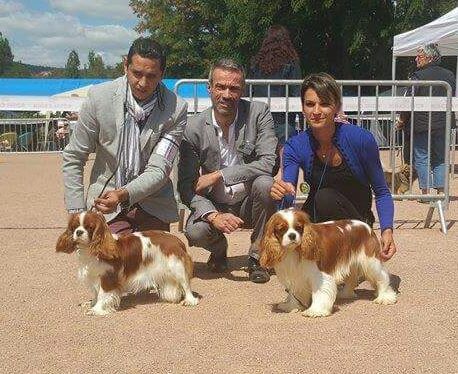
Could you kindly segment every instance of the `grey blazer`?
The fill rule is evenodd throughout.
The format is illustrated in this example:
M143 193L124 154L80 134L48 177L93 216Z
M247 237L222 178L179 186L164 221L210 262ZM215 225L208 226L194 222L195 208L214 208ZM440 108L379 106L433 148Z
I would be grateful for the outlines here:
M120 129L124 122L124 104L127 82L125 77L121 77L115 80L97 85L91 88L85 101L82 105L79 115L79 119L74 129L69 143L63 152L63 172L65 192L65 200L67 209L86 209L92 206L94 199L99 195L108 179L113 175L117 166L117 150L120 134ZM163 136L170 135L179 143L182 138L187 119L187 103L163 86L163 92L164 112L157 105L153 110L140 135L140 146L142 151L150 155L144 172L125 186L129 194L129 205L138 203L144 210L165 222L173 222L178 220L178 211L171 181L169 177L172 167L172 162L156 152L155 146ZM95 152L95 160L92 170L86 199L84 198L83 169L87 161L89 154ZM115 179L114 175L104 191L115 190ZM105 216L107 220L113 219L120 210Z
M259 102L251 102L241 99L238 108L238 116L235 130L236 148L243 164L228 167L221 169L221 152L216 131L212 123L212 106L201 113L189 118L188 122L180 148L180 154L178 170L178 189L182 202L188 206L197 217L212 210L216 210L208 192L202 196L195 193L195 186L200 175L209 173L217 170L221 170L225 184L229 186L243 182L251 182L260 175L271 175L276 161L276 152L277 140L275 136L272 116L266 104Z

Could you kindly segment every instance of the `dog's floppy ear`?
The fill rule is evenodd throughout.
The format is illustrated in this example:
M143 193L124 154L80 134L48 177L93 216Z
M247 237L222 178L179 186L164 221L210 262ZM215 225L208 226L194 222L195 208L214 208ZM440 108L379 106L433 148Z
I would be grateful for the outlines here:
M95 225L91 240L89 247L90 252L96 256L107 260L111 260L117 257L116 242L113 237L103 215L99 213L91 213L92 215L91 219L95 219Z
M319 250L317 240L317 235L313 228L313 225L311 224L309 216L303 211L297 211L296 214L296 219L303 227L302 237L301 244L298 248L300 253L304 258L308 260L315 261L319 259Z
M66 229L59 237L56 244L56 252L71 253L75 251L76 249L76 244L73 239L73 233L68 229Z
M260 266L267 268L271 268L280 261L284 254L284 250L283 250L279 241L275 234L275 227L279 219L281 219L278 214L274 214L269 220L266 225L264 234L260 243Z
M59 237L56 244L56 252L73 253L76 249L76 244L73 238L72 222L78 218L78 214L71 214L68 219L68 223L66 229Z

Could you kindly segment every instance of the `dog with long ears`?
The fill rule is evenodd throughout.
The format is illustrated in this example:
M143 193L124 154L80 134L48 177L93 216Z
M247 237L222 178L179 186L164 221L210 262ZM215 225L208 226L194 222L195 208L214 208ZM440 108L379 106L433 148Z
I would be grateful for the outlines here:
M134 233L119 237L112 235L102 214L94 212L83 212L70 215L67 229L59 237L56 247L57 252L71 253L76 252L79 260L79 276L93 292L94 298L88 306L88 314L97 315L104 315L115 311L119 306L122 295L126 293L137 293L143 290L155 289L158 293L161 300L172 303L181 303L188 306L198 305L199 299L193 295L189 284L193 273L193 262L186 250L186 246L181 240L169 233L155 230Z
M380 304L394 304L398 297L391 287L389 274L380 259L381 246L375 233L366 223L355 220L342 220L313 224L305 212L293 209L287 209L275 213L268 222L261 243L260 265L267 268L274 268L279 280L289 293L284 303L278 304L278 308L285 312L303 310L303 315L311 317L327 316L331 314L337 295L337 284L345 283L339 293L340 298L356 298L354 291L361 276L370 281L377 294L374 302Z

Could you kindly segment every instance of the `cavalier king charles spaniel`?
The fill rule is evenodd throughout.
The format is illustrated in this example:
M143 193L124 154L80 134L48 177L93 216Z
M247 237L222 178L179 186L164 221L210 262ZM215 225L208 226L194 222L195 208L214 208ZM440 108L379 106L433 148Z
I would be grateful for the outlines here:
M261 243L260 265L267 268L274 268L279 280L288 292L286 300L278 305L279 309L285 312L303 310L303 315L311 317L327 316L331 314L336 297L345 298L355 298L354 288L358 285L361 276L370 282L378 294L373 302L386 305L395 303L397 298L396 292L391 288L389 274L383 265L379 257L381 249L379 241L375 233L366 223L356 220L342 220L313 224L305 212L293 209L287 209L275 213L268 222ZM337 284L345 283L343 287L338 293Z
M184 305L190 306L197 305L200 300L193 295L189 284L193 273L193 263L184 243L176 237L166 232L153 230L120 236L112 235L103 215L95 212L84 212L70 215L67 230L57 239L56 252L72 253L76 251L79 261L79 277L94 292L94 300L83 305L90 308L87 313L91 315L103 315L111 313L119 307L121 296L126 293L137 293L143 290L153 289L157 291L161 300L172 303L180 302Z

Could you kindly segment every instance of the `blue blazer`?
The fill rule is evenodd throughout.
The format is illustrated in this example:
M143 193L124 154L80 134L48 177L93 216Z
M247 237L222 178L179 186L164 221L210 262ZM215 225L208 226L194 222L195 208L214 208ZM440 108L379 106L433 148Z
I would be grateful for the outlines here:
M336 123L336 130L333 139L333 143L339 151L355 177L359 182L371 188L375 196L377 213L379 218L381 230L393 227L394 206L392 197L387 185L380 160L378 147L372 133L356 125ZM299 167L303 171L305 181L310 184L313 160L315 151L318 147L318 142L313 136L310 128L287 140L283 152L283 180L297 186Z

